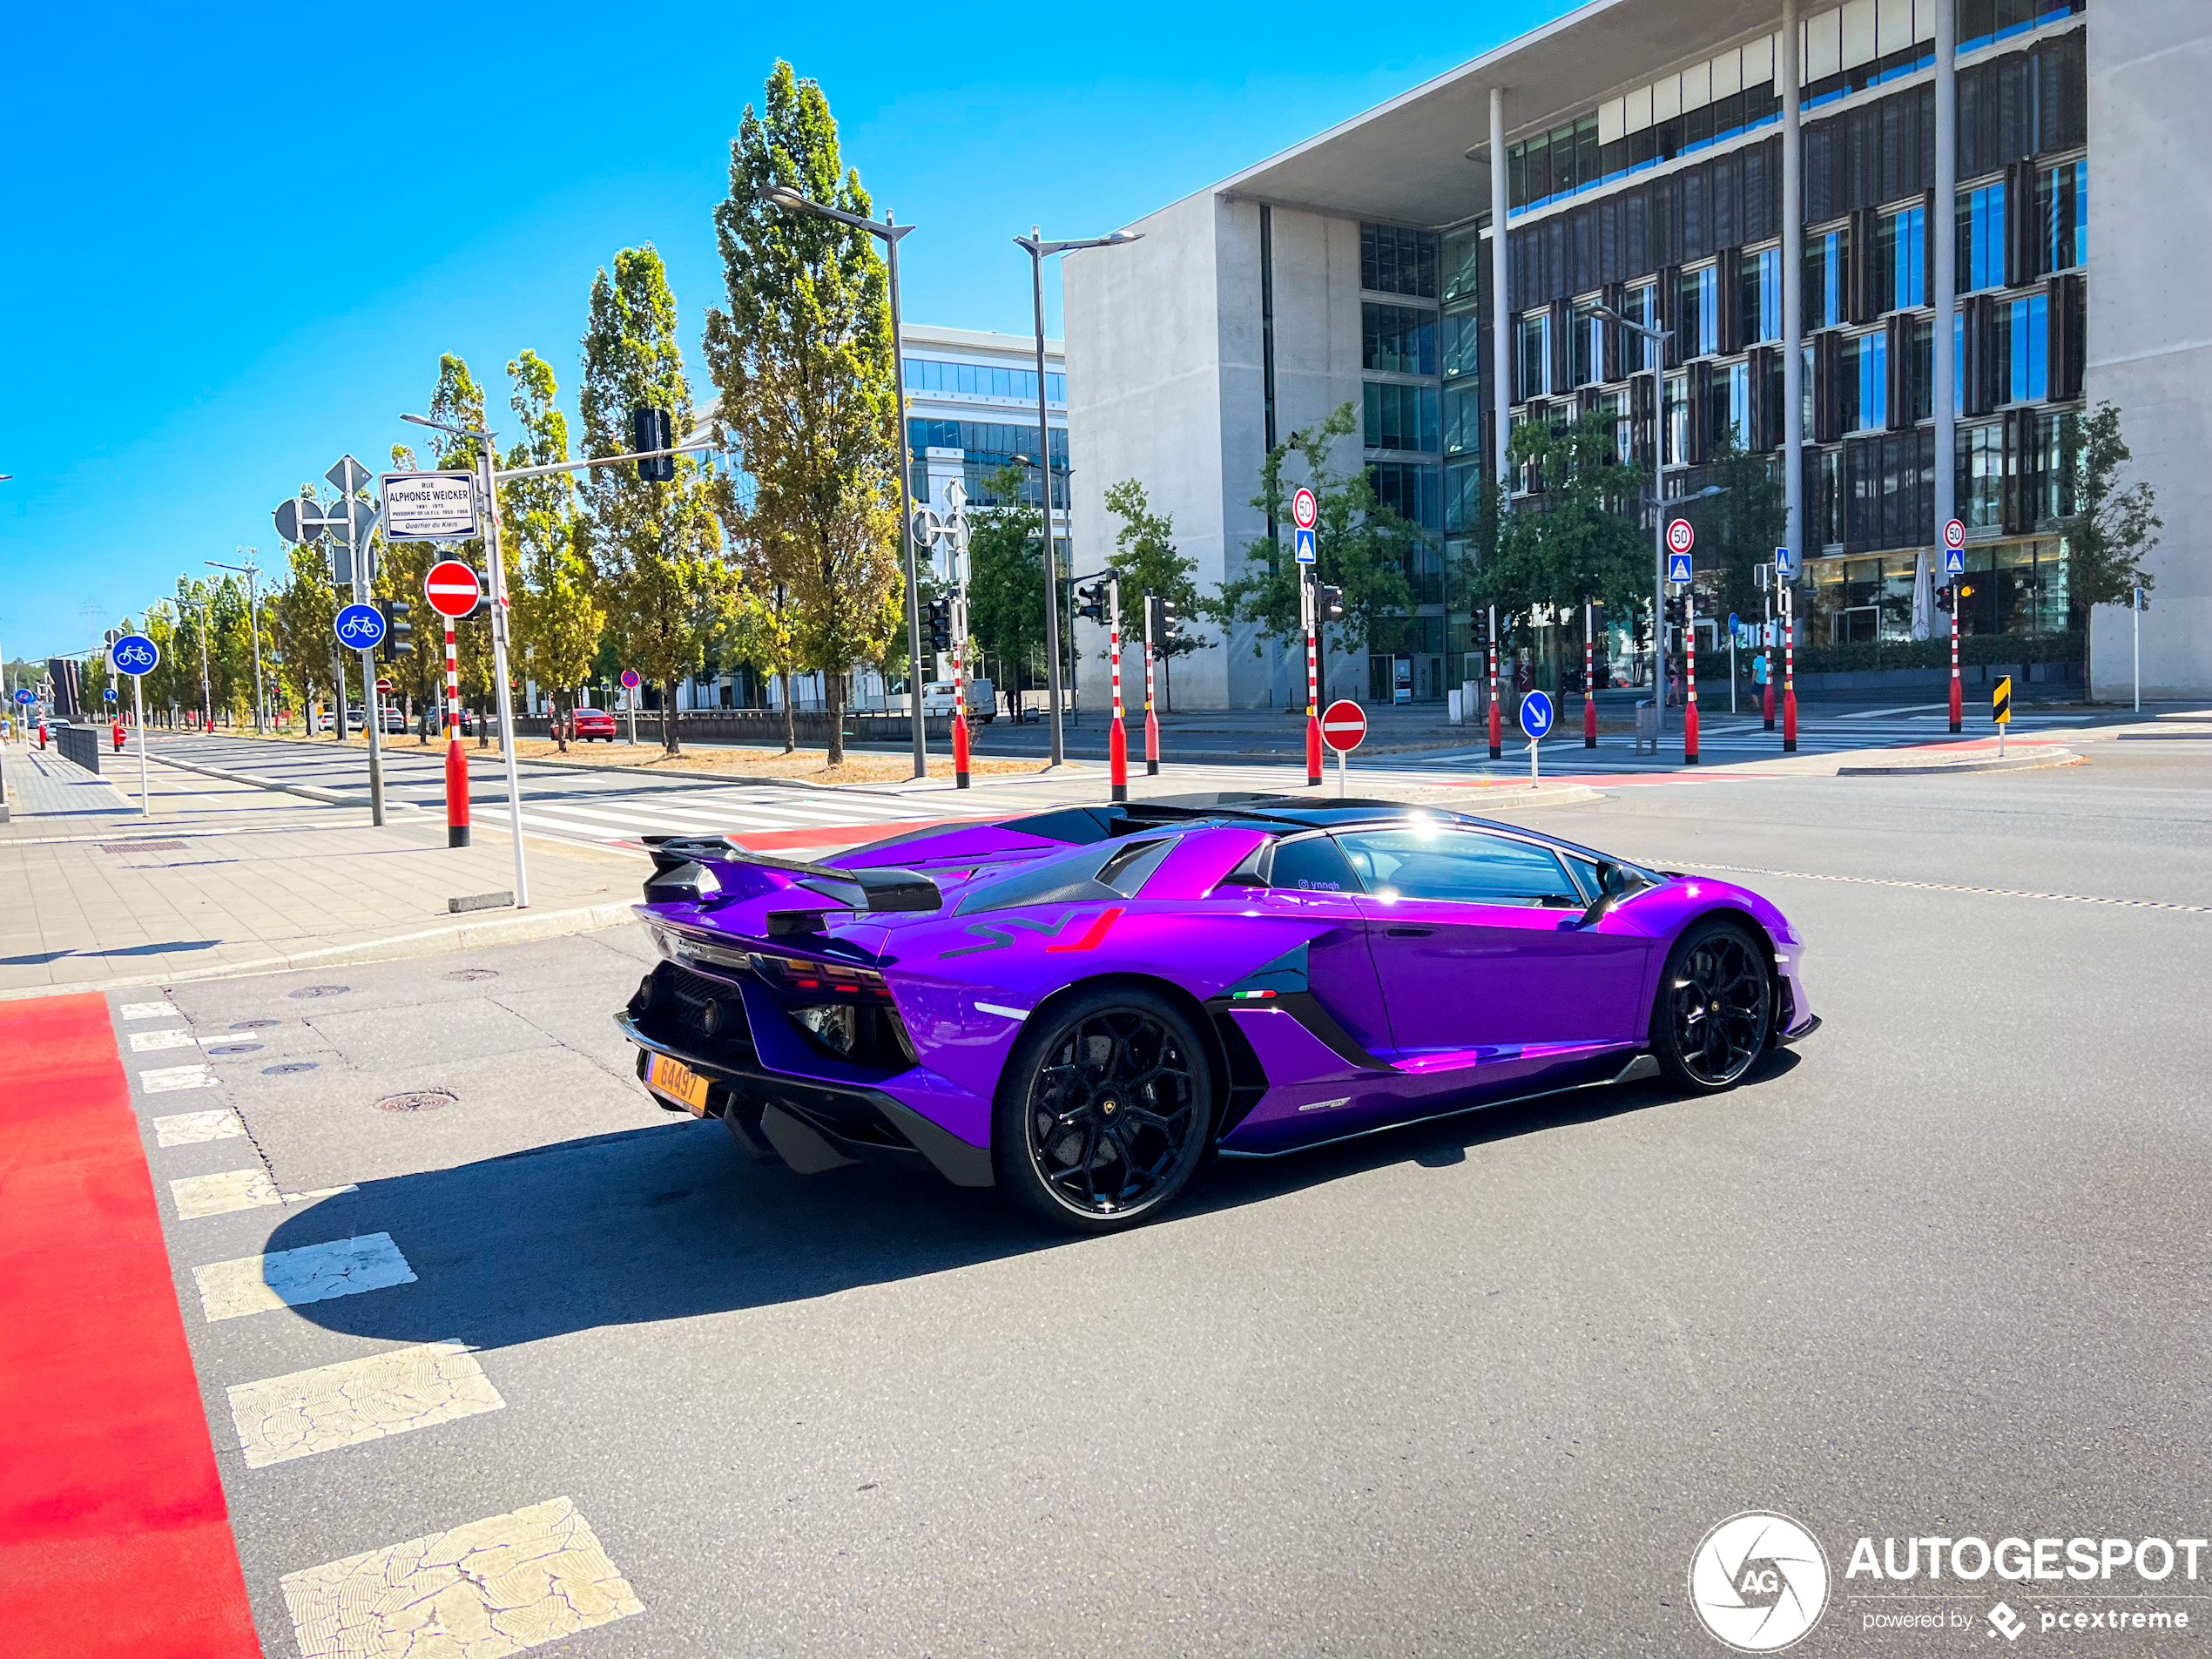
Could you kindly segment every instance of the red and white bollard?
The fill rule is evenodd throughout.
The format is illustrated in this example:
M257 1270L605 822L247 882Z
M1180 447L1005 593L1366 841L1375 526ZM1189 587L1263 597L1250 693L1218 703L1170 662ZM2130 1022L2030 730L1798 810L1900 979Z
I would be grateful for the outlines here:
M1585 749L1595 749L1597 745L1597 719L1595 705L1593 608L1586 603L1585 626L1585 701L1583 727L1583 742Z
M955 604L955 636L953 657L954 705L952 730L952 742L956 789L970 788L970 734L965 709L964 642L961 636L964 631L964 620L959 614L961 607Z
M1109 583L1110 624L1109 649L1111 670L1112 713L1109 729L1109 753L1110 799L1116 803L1128 801L1128 749L1122 687L1121 658L1121 619L1117 578Z
M1155 706L1157 652L1152 638L1152 604L1148 596L1144 645L1145 673L1145 752L1147 775L1157 775L1160 770L1159 727Z
M1685 583L1683 610L1685 637L1685 675L1684 765L1694 765L1699 764L1699 727L1696 678L1694 591Z
M444 770L449 848L470 845L470 814L468 760L461 745L456 639L454 619L444 618L446 688L444 721L448 743Z
M1487 649L1488 652L1487 669L1488 690L1487 733L1489 759L1497 759L1502 757L1502 725L1499 693L1498 659L1494 608L1490 614L1491 626Z
M1955 735L1963 731L1963 700L1959 659L1959 583L1952 583L1952 597L1950 638L1950 682L1948 718L1949 732Z
M113 751L118 753L123 751L125 742L125 733L124 723L119 718L113 722L111 731Z
M1795 752L1797 749L1797 712L1794 688L1794 604L1791 589L1784 588L1783 597L1783 612L1784 671L1784 687L1783 705L1784 752Z
M1308 721L1305 745L1306 782L1308 788L1320 788L1323 776L1323 749L1318 699L1318 623L1316 616L1318 570L1309 570L1302 576L1301 587L1305 611L1308 694Z
M43 719L38 722L37 728L37 745L39 749L44 750L47 745L47 728Z

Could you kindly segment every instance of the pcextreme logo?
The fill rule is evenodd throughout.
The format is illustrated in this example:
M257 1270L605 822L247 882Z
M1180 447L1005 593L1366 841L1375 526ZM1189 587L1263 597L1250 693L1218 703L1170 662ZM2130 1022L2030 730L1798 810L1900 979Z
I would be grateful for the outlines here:
M1790 1647L1815 1628L1827 1603L1831 1582L1827 1561L1807 1529L1785 1516L1753 1510L1728 1518L1708 1533L1694 1554L1689 1574L1690 1602L1708 1632L1730 1648L1746 1653L1771 1653Z

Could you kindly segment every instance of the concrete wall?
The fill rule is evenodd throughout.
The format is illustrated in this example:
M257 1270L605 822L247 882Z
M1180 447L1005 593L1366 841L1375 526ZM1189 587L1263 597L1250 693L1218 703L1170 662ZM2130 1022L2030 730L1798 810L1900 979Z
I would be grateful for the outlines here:
M2148 563L2157 582L2142 623L2142 671L2146 696L2212 694L2212 313L2204 291L2212 266L2212 159L2195 117L2212 84L2212 7L2203 0L2128 0L2092 7L2087 34L2090 225L2087 390L2090 403L2114 402L2134 457L2131 474L2154 485L2165 529ZM2094 612L2092 651L2100 697L2126 696L2130 677L2130 619L2124 607Z
M1143 242L1068 257L1064 277L1074 498L1074 567L1080 574L1103 566L1119 522L1104 509L1104 490L1125 477L1140 480L1155 510L1172 515L1178 549L1196 561L1199 590L1209 593L1241 566L1250 543L1265 536L1265 517L1248 504L1258 490L1265 444L1258 206L1201 192L1136 223ZM1359 226L1357 221L1278 209L1272 213L1278 436L1322 420L1339 404L1359 398ZM1304 705L1303 645L1205 623L1197 630L1218 644L1175 663L1174 704L1184 709ZM1086 707L1104 708L1109 697L1103 631L1078 622L1079 683ZM1364 696L1365 658L1335 664L1332 685ZM1141 706L1141 669L1134 651L1125 660L1124 705ZM1358 437L1347 442L1338 464L1357 464ZM1124 596L1133 622L1137 597Z

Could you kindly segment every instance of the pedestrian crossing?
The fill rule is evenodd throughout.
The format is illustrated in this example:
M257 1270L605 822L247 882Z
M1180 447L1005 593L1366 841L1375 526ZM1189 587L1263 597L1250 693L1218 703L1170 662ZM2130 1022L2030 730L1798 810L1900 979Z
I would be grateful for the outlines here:
M1983 740L1995 735L1987 721L1969 717L1962 734L1951 734L1946 707L1936 704L1923 709L1885 709L1838 712L1824 709L1816 718L1799 718L1797 754L1817 756L1871 750ZM1542 746L1541 764L1545 774L1577 776L1673 771L1683 765L1683 711L1672 708L1657 755L1636 754L1630 733L1603 732L1595 751L1582 748L1579 731L1568 721ZM1779 718L1774 730L1765 730L1759 715L1712 715L1700 705L1700 765L1738 764L1779 758L1784 752ZM1431 758L1426 764L1484 772L1526 774L1527 740L1508 732L1502 759L1491 762L1483 748L1460 756ZM2089 724L2089 715L2020 715L2010 730L2013 741L2066 735Z
M525 833L609 845L637 845L648 834L720 835L759 846L800 845L814 835L824 844L859 840L877 829L883 834L949 818L992 815L1010 809L996 803L963 802L948 794L912 797L723 786L692 788L661 787L617 792L545 793L524 790L522 815ZM504 813L494 808L483 815L495 824Z

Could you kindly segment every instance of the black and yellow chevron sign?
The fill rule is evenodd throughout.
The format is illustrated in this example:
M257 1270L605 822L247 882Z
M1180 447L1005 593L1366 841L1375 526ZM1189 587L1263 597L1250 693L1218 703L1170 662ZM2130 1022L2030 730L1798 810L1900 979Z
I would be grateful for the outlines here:
M2009 725L2011 718L2011 681L2008 676L1997 680L1993 691L1993 722L2000 725Z

